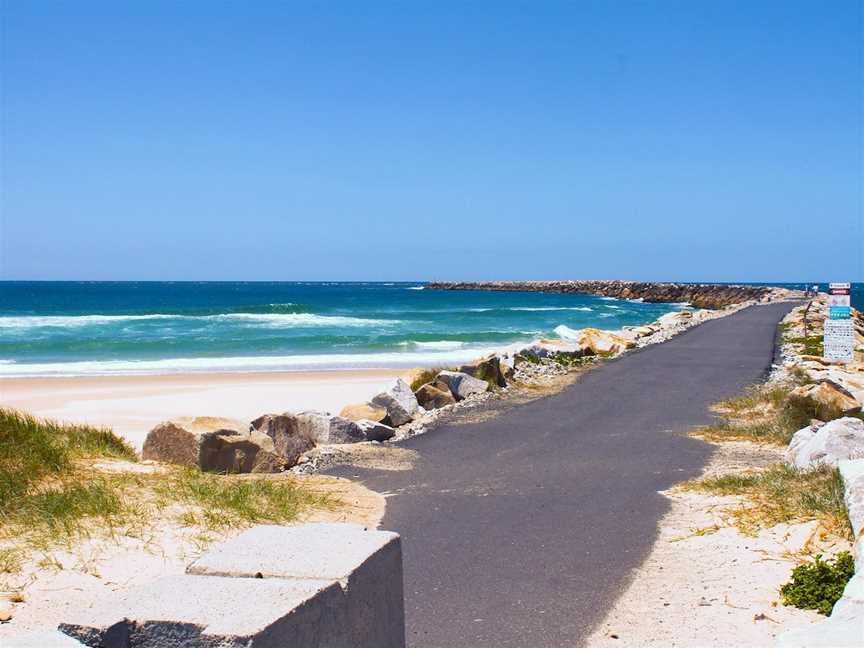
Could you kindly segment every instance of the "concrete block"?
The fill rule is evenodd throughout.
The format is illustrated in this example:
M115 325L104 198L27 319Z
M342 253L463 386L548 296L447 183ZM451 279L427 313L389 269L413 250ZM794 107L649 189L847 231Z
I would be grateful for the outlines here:
M58 631L44 631L0 640L0 645L3 648L83 648L86 646L73 638Z
M864 529L864 459L843 460L838 465L844 484L844 497L855 538L859 537Z
M293 527L257 526L213 548L186 569L189 574L242 578L287 579L338 581L344 594L348 620L348 631L353 638L353 648L404 648L405 642L402 564L400 537L395 533L365 529L361 526L348 524L307 524Z
M343 592L336 581L311 579L302 580L216 578L204 576L180 575L163 578L98 601L88 609L78 611L58 629L88 646L103 648L174 648L178 646L189 648L283 648L288 646L325 648L348 648L352 645L344 630L346 621Z
M785 632L778 637L775 644L776 648L860 648L864 643L864 622L860 619L836 619L832 617L822 622L801 628Z

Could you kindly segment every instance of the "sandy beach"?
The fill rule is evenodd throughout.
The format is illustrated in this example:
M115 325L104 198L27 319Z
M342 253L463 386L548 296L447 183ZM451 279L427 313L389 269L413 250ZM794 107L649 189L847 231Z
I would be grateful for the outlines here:
M379 391L393 378L403 373L403 368L311 372L239 373L56 378L13 378L0 380L0 405L20 409L38 416L110 427L129 441L135 448L140 449L148 431L161 421L180 416L215 416L250 420L264 413L314 409L337 413L346 404L366 400Z

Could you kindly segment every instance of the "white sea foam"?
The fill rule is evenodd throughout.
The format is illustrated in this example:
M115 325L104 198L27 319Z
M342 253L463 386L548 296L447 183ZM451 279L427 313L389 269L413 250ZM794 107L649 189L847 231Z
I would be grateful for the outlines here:
M465 346L465 342L449 340L441 340L439 341L430 341L426 342L416 341L410 341L403 344L406 346L412 346L419 349L438 350L442 351L459 349Z
M439 351L428 349L414 351L359 354L334 354L277 356L263 357L247 356L208 358L181 358L157 360L125 360L83 361L64 363L0 364L0 378L43 376L132 375L150 375L196 373L266 372L366 368L387 368L448 365L466 362L501 349L497 347L473 347Z
M359 326L390 325L399 324L400 320L375 319L359 318L343 316L329 316L304 313L256 314L252 313L229 313L202 317L201 319L206 319L222 321L237 321L268 324L274 327L340 326L352 327Z
M317 315L308 313L227 313L223 314L195 316L168 314L126 315L44 316L24 316L0 317L0 329L21 329L51 327L64 328L111 324L149 320L166 320L232 321L258 323L274 327L343 326L350 327L400 324L400 320L371 319L340 316Z
M606 296L602 296L598 298L601 300L608 301L618 301L618 298L614 297Z
M423 286L413 286L411 287L407 287L404 289L409 290L423 290L426 288Z
M554 333L558 335L558 337L564 340L572 340L574 341L579 339L580 331L571 328L564 325L559 325L554 329Z
M80 316L20 316L0 317L0 329L5 328L68 327L86 326L97 324L108 324L126 321L165 319L174 318L179 316L164 314L128 315L101 315L96 314Z
M579 307L563 307L550 306L546 307L513 307L506 310L513 311L526 311L530 312L553 311L577 311L590 312L594 310L590 307L585 306Z
M623 308L621 306L613 305L605 305L606 308L620 310Z

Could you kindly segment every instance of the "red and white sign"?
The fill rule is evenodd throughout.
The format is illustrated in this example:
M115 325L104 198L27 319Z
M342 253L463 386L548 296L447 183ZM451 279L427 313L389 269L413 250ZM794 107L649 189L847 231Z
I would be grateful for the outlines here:
M829 295L850 295L851 288L851 284L847 282L841 282L837 283L829 283Z

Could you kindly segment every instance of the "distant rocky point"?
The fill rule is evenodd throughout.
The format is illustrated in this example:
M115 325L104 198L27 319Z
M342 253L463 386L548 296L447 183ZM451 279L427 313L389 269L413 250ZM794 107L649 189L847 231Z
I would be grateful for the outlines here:
M565 281L501 281L479 282L430 282L425 288L432 290L469 290L560 293L583 293L623 299L637 299L647 302L662 302L669 303L686 302L697 308L717 309L749 301L769 301L777 298L779 293L793 293L785 289L768 286L642 282L614 280L569 280Z

